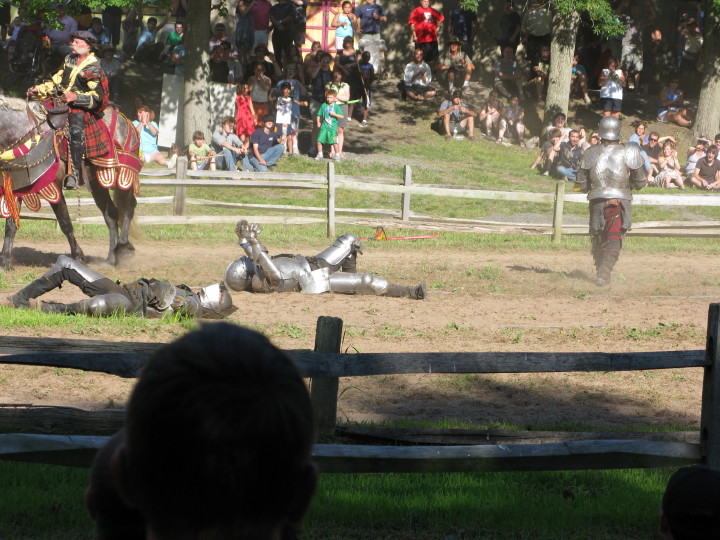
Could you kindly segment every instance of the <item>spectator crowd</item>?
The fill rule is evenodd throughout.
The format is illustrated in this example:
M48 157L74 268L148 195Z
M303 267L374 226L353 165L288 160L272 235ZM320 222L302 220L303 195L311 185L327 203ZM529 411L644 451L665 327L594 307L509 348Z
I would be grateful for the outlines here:
M368 127L373 103L373 85L382 74L381 36L389 16L375 0L353 3L347 0L327 19L335 37L327 48L313 41L307 54L301 50L307 39L308 0L238 0L234 12L234 36L228 34L228 24L222 20L213 26L207 41L210 81L236 87L235 114L222 119L205 142L205 134L197 131L183 150L194 168L265 171L283 154L300 154L298 136L304 116L309 118L310 144L307 154L318 159L343 159L346 133L351 126ZM473 45L478 25L477 13L458 6L445 14L430 6L430 0L419 0L406 21L414 49L398 86L402 100L437 103L437 129L447 140L482 137L504 144L540 147L532 167L549 176L573 178L584 150L600 138L566 125L566 115L560 114L535 138L524 124L527 106L544 107L552 60L551 51L552 18L547 1L531 0L520 14L513 0L503 0L496 41L498 46L491 91L476 104L464 95L478 77ZM613 3L616 18L625 28L624 34L604 39L594 33L591 25L581 24L572 65L571 93L586 106L593 106L590 91L598 90L601 115L622 117L624 93L648 87L645 71L661 74L665 82L658 89L656 121L691 128L695 115L679 82L695 91L702 45L702 22L698 13L682 13L677 29L678 41L672 48L656 23L657 14L652 0L619 0ZM26 33L46 34L51 54L65 56L72 31L87 28L97 39L102 66L108 77L112 102L120 99L120 75L124 61L161 63L165 70L183 76L186 53L184 43L187 0L176 0L162 18L145 16L138 6L125 10L111 5L96 16L73 2L56 4L59 28L43 29L39 19L26 13L2 26L9 58L13 58ZM685 189L688 185L704 189L717 189L705 158L714 152L705 136L694 144L680 164L674 136L646 133L642 123L632 139L642 146L648 185ZM157 150L157 128L152 110L143 110L137 121L150 160L163 164L171 160ZM694 174L702 165L704 177Z

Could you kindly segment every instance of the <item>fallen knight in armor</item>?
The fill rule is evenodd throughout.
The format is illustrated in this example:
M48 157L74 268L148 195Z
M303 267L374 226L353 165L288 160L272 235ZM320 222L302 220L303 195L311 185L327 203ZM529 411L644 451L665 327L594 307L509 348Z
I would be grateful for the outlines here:
M390 283L383 277L369 273L356 273L357 254L361 252L362 246L358 238L351 234L345 234L337 238L331 246L314 256L292 255L283 254L271 257L257 238L262 230L258 224L250 224L245 220L240 220L235 229L239 242L246 255L232 262L228 267L225 274L225 284L229 290L266 293L273 292L300 291L313 294L327 292L398 297L406 297L419 300L425 299L428 294L424 283L414 286L404 286Z

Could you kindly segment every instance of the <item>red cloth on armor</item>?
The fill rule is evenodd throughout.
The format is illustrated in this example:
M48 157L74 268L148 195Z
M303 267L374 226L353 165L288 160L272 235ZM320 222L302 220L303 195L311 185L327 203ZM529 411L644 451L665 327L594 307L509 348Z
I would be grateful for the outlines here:
M603 211L606 221L605 228L607 235L607 239L622 239L622 227L623 223L622 214L622 202L618 199L612 199L607 201L606 202Z

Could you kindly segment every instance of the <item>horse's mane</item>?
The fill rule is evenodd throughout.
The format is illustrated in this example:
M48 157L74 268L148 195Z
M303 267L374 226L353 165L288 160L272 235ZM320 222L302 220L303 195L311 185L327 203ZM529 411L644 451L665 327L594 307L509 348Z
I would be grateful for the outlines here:
M26 101L21 99L4 96L0 95L0 109L20 111L25 110L26 106Z

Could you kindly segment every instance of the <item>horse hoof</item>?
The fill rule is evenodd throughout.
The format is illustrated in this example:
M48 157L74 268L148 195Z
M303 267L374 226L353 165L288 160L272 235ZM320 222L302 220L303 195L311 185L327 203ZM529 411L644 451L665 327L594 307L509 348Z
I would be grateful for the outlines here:
M121 264L133 258L135 254L135 249L133 245L129 243L122 245L118 245L114 251L114 258L115 260L114 265L116 266Z

